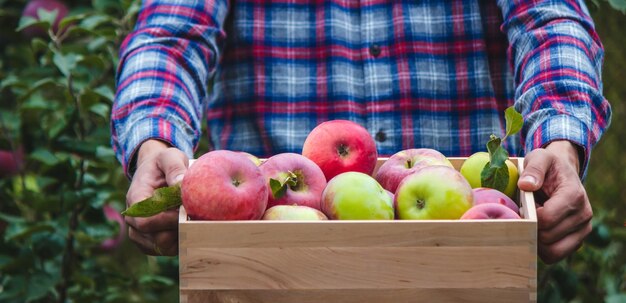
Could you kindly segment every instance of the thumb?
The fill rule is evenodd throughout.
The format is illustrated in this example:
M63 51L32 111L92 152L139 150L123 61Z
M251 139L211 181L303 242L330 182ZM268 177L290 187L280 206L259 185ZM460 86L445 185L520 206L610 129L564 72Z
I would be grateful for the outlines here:
M524 171L522 172L518 181L518 188L523 191L532 192L539 190L543 185L545 176L552 164L552 158L550 153L544 149L535 149L526 156L524 162Z
M188 159L186 155L180 150L176 148L169 148L160 154L158 159L157 164L165 176L166 182L168 186L171 186L181 182L184 174L187 170L188 166Z

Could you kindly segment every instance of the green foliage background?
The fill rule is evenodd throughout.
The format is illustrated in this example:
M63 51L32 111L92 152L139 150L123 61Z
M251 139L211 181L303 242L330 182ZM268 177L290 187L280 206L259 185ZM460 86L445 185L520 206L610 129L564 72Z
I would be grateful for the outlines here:
M110 148L109 117L114 91L114 73L117 66L117 52L122 39L133 26L139 0L119 0L65 1L71 9L70 28L64 33L31 40L16 32L26 0L0 0L0 150L13 150L22 145L24 152L24 162L20 174L0 180L0 302L174 302L178 300L178 259L145 256L127 240L113 251L102 250L99 243L120 233L118 224L105 218L101 210L105 203L122 210L128 183ZM622 200L626 195L625 119L626 37L626 0L595 0L588 3L606 50L604 70L604 92L614 109L612 125L593 153L586 185L594 210L594 231L579 251L566 260L551 266L539 265L539 302L626 302L626 205Z

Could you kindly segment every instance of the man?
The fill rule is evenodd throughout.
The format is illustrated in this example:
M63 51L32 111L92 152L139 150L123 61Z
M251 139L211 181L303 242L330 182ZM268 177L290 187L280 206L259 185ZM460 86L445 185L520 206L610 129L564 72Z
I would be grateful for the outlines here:
M202 115L207 114L210 148L241 150L263 157L282 152L299 152L307 133L321 121L344 118L360 123L374 136L380 155L388 155L410 147L434 148L449 156L467 156L484 148L490 134L504 134L503 110L513 104L526 120L521 136L510 138L504 145L511 155L526 155L526 168L517 186L545 197L538 209L540 258L551 264L574 252L591 229L592 209L581 182L593 147L610 123L610 106L601 93L601 68L603 50L583 1L434 1L331 0L327 1L205 1L145 0L134 32L126 39L121 51L117 98L112 115L113 146L132 182L126 197L129 205L150 196L155 188L180 182L199 139ZM147 254L177 255L177 213L172 211L145 219L128 218L130 238Z

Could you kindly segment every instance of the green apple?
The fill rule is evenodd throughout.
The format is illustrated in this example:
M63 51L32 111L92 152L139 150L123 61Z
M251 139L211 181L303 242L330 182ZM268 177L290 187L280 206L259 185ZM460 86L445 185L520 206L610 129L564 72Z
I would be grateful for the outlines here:
M316 209L307 206L297 205L277 205L267 209L264 214L262 220L311 220L315 221L322 220L328 220L326 216L320 211Z
M328 183L322 194L322 211L332 220L394 220L394 213L393 200L387 191L372 177L366 174L358 172L344 172L332 178Z
M473 203L473 194L472 189L467 181L459 172L452 168L445 166L427 166L404 178L398 186L395 196L396 211L400 219L426 220L443 219L459 219L466 211L470 209Z
M481 174L484 167L490 161L488 152L476 152L466 159L462 165L460 171L463 176L467 179L472 188L478 188L483 187L481 181ZM517 183L519 176L517 167L509 160L506 160L506 164L508 168L509 176L509 181L503 193L513 199L517 189Z

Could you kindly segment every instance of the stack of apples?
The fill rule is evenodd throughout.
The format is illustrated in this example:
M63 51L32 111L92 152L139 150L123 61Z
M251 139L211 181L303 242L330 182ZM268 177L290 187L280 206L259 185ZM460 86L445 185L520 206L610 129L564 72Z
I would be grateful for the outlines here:
M402 219L416 220L459 219L520 219L519 208L512 198L516 190L517 168L507 159L509 170L509 185L504 193L493 189L481 187L480 178L482 169L489 160L489 155L484 152L476 153L467 159L459 171L455 170L449 160L441 153L433 149L421 148L402 150L390 157L374 172L379 160L374 140L367 130L358 124L347 120L333 120L320 124L310 132L303 145L302 154L290 153L281 153L262 161L248 153L224 150L211 151L198 158L188 170L183 179L181 187L182 202L191 220L385 220Z

